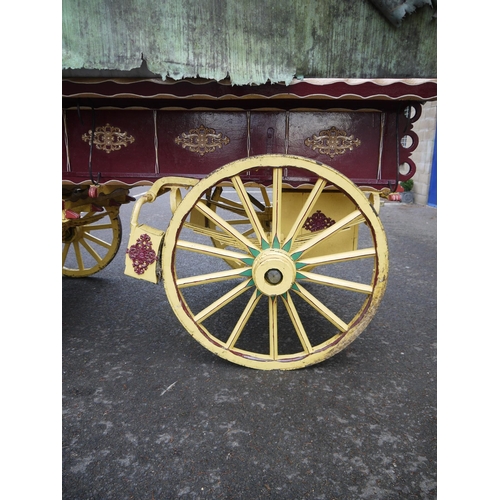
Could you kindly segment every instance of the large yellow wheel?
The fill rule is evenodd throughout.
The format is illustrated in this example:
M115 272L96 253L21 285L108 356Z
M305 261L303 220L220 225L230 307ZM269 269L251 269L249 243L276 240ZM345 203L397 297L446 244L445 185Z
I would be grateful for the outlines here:
M81 212L80 217L66 227L63 226L62 243L62 272L64 276L76 278L90 276L105 268L113 259L119 250L122 234L121 222L117 208L104 208L104 212Z
M341 351L365 329L375 313L385 291L388 271L388 252L385 234L376 211L364 193L346 177L329 167L309 159L285 155L263 155L232 162L214 172L194 186L177 208L167 230L162 255L165 289L173 310L182 324L195 339L212 352L234 363L257 369L297 369L320 362ZM268 198L271 206L270 224L257 211L255 200L262 188L244 181L255 169L269 169L273 179L263 196ZM225 199L233 199L243 210L240 224L234 211L226 211L207 202L206 194L222 187ZM317 179L311 184L297 186L297 179Z

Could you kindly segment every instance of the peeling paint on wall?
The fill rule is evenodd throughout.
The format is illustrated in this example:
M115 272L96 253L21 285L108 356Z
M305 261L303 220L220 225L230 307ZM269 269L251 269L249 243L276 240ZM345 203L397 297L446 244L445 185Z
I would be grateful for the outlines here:
M370 0L383 14L392 24L398 27L401 26L402 21L406 14L412 14L416 9L427 5L428 6L433 7L432 0Z
M417 10L397 29L385 19L371 2L346 0L289 0L283 3L271 0L128 0L62 0L62 63L64 76L89 76L99 71L111 76L124 72L145 76L158 75L178 80L184 78L205 78L219 81L229 77L233 85L291 82L293 78L435 78L437 74L436 49L436 22L429 13L429 7Z

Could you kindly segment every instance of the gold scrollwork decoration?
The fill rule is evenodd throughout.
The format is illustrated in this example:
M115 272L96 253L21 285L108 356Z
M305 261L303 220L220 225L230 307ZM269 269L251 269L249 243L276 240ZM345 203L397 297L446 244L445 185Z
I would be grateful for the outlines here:
M190 129L188 133L183 133L175 139L175 143L181 146L191 152L197 153L202 156L208 153L214 152L217 148L221 149L225 145L229 144L230 140L228 136L223 136L222 133L217 133L214 129L205 127L202 123L197 129Z
M343 155L347 151L352 151L354 147L357 147L361 145L361 141L352 135L348 136L346 131L338 129L334 126L329 129L320 131L318 135L315 134L311 137L305 139L304 143L306 146L318 151L321 154L326 154L332 158L337 155Z
M114 127L108 123L104 126L96 127L94 133L93 144L97 149L102 150L109 154L110 152L120 150L122 146L125 147L129 144L133 143L136 139L131 135L127 135L127 132L121 132L120 128ZM82 136L82 140L90 143L93 131L89 130L90 131Z

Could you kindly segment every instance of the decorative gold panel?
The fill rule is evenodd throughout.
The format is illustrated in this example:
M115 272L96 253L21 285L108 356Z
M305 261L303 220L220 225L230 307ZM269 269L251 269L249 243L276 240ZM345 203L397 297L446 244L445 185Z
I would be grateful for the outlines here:
M94 132L93 144L97 149L106 151L108 154L112 151L120 150L122 146L125 147L135 141L134 137L130 135L127 135L127 132L121 132L120 128L114 127L107 123L105 126L97 127ZM82 136L82 140L90 143L93 131L89 130L90 131Z
M175 139L175 143L192 152L197 153L202 156L208 153L214 152L217 148L221 148L225 145L229 144L230 140L227 136L222 137L222 133L216 133L214 129L208 128L202 124L196 129L190 129L188 133L183 133Z
M352 151L354 147L357 147L361 145L361 141L359 139L355 139L353 135L348 136L346 131L338 129L334 126L329 129L320 131L319 135L313 134L313 136L304 140L305 145L322 154L326 154L332 158L337 155L345 154L346 151Z

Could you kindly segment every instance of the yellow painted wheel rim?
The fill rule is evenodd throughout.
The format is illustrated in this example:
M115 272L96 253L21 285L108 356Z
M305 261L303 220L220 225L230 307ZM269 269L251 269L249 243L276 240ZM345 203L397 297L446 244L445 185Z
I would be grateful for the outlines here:
M388 254L386 237L380 219L363 192L346 177L326 165L301 157L286 155L262 155L232 162L217 170L191 188L173 216L166 234L162 256L162 264L166 293L175 314L190 334L208 350L234 363L257 369L297 369L323 361L344 349L365 329L375 313L385 291L388 271ZM332 185L352 207L334 224L303 237L303 224L315 210L317 201ZM266 228L251 202L244 181L246 171L271 168L274 183L268 188L272 204L270 224ZM250 230L243 231L236 222L205 202L203 196L219 185L231 185L239 204L244 207ZM300 213L287 220L286 194L288 190L285 175L288 169L302 169L309 178L316 175L319 179L305 189L304 201L297 209ZM348 251L336 249L335 242L345 231L353 231L353 227L364 228L370 242L366 246ZM351 280L335 277L336 266L349 266L349 272L357 276L357 267L362 265L365 278ZM304 313L305 308L313 312L313 316L325 321L331 332L324 331ZM348 312L337 310L336 300L356 309ZM318 256L308 257L325 241L327 250ZM211 223L193 225L194 215L200 215ZM204 263L200 255L214 260L214 268ZM341 293L352 294L356 301L344 298ZM258 337L261 345L254 347L252 341ZM196 233L192 241L185 238L192 233ZM214 237L224 244L213 245ZM315 269L328 268L327 274Z
M113 259L117 253L121 244L122 230L121 220L116 209L110 210L106 208L101 218L100 213L92 212L82 213L73 226L63 230L62 241L62 275L68 277L77 278L90 276L105 268Z

